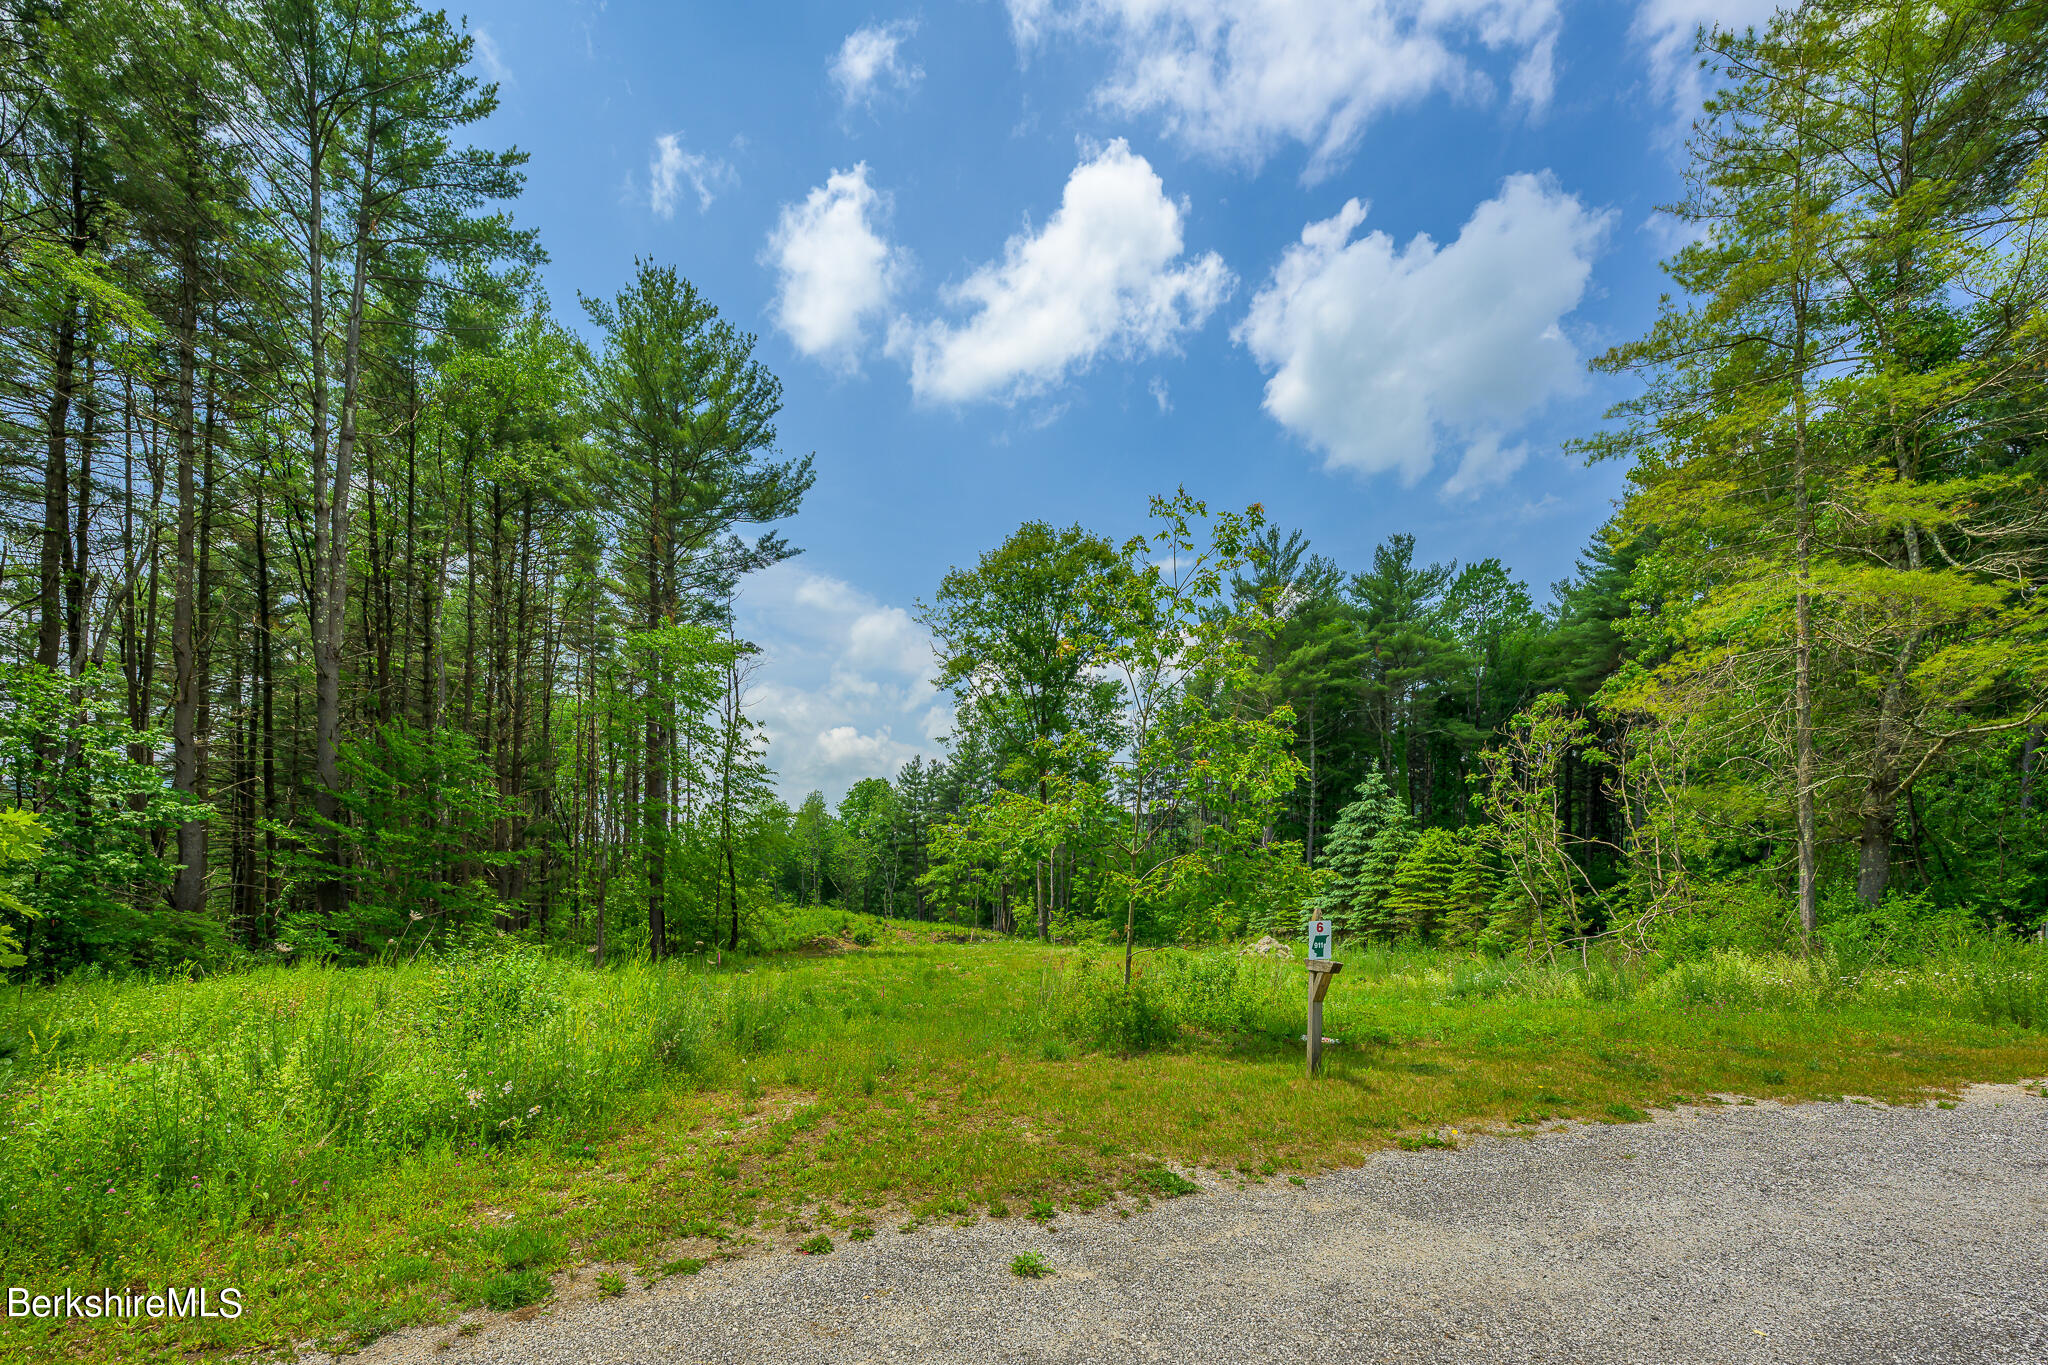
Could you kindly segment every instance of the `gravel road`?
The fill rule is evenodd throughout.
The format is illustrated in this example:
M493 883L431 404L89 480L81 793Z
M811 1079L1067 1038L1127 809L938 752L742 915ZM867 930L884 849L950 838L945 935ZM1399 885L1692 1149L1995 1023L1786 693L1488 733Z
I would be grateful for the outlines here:
M901 1235L892 1230L817 1258L767 1252L609 1300L576 1296L522 1323L492 1315L471 1338L444 1327L385 1340L355 1360L565 1365L797 1362L1475 1362L2023 1362L2048 1363L2048 1100L2011 1086L1978 1086L1953 1109L1855 1104L1733 1105L1659 1113L1652 1124L1569 1126L1530 1138L1479 1138L1459 1151L1390 1152L1297 1186L1280 1179L1244 1190L1211 1177L1203 1191L1127 1219L1069 1215L1046 1229L1017 1218ZM1010 1274L1013 1255L1039 1250L1057 1274L1034 1282Z

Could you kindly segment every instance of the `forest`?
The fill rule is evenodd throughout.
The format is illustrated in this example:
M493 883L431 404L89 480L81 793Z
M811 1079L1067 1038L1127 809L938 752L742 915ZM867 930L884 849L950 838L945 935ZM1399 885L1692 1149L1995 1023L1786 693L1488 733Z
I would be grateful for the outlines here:
M1312 913L1357 936L1550 957L1595 943L1664 955L2039 932L2048 913L2048 597L2048 242L2048 23L2026 4L1898 5L1816 0L1757 32L1703 37L1718 90L1695 125L1668 295L1652 331L1597 358L1634 392L1573 453L1627 470L1627 494L1566 581L1535 589L1496 559L1447 563L1410 534L1386 534L1367 563L1337 564L1259 508L1211 509L1196 490L1161 491L1140 535L1034 521L936 582L918 609L959 721L943 750L790 809L750 702L762 651L737 633L733 601L748 574L797 554L813 457L780 447L781 380L678 265L638 261L612 297L552 301L538 283L544 245L515 221L523 155L469 141L496 104L461 23L403 0L266 0L240 8L100 0L88 25L62 0L21 0L0 18L0 774L0 963L25 978L288 960L380 961L495 932L609 961L773 944L807 905L1124 948L1296 934Z

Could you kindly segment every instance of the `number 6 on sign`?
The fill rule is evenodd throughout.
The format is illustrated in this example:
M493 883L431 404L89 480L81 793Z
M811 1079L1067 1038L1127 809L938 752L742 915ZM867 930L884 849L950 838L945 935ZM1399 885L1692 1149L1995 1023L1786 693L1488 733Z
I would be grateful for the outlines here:
M1310 922L1309 947L1309 961L1329 961L1332 955L1333 922L1326 919L1315 919Z

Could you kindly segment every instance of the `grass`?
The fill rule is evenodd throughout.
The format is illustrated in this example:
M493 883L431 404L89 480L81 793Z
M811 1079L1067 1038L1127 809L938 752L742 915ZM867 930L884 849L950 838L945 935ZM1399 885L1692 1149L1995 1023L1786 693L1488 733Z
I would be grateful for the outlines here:
M2038 952L2003 949L1911 970L1728 956L1662 968L1476 961L1413 949L1352 950L1325 1007L1325 1075L1302 1078L1300 967L1219 953L1142 953L1137 989L1125 996L1108 953L1013 943L939 944L928 931L885 925L872 944L762 958L592 970L549 962L481 960L340 972L299 966L196 982L78 982L0 997L0 1257L18 1285L240 1286L249 1308L237 1321L0 1322L0 1354L106 1360L287 1353L309 1339L347 1348L401 1326L538 1302L554 1273L596 1260L688 1273L717 1258L986 1217L1136 1210L1196 1188L1179 1170L1294 1180L1390 1146L1450 1144L1441 1132L1577 1119L1627 1123L1674 1099L1732 1093L1793 1100L1851 1094L1896 1101L2048 1072L2048 964Z

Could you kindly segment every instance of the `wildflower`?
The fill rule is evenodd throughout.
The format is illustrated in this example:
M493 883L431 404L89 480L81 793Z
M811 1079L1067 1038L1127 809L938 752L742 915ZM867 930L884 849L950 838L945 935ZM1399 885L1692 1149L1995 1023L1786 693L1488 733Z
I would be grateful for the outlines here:
M412 922L417 922L423 918L422 913L416 910L410 912L409 919Z
M513 1082L509 1080L504 1083L501 1092L502 1094L509 1095L513 1088Z
M537 1115L540 1111L540 1106L536 1105L529 1108L527 1112L529 1116Z

